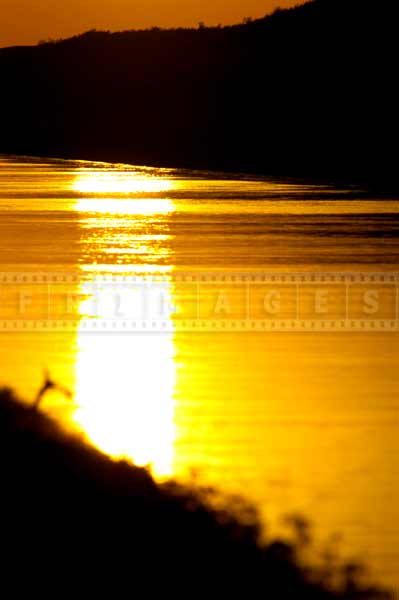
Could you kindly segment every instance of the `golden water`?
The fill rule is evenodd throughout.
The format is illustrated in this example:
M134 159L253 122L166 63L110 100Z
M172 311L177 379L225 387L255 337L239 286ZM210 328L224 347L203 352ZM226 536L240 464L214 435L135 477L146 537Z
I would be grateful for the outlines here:
M114 456L125 456L142 465L150 464L155 476L198 477L225 490L237 491L254 501L273 525L284 512L300 512L314 521L316 538L342 532L344 554L362 558L383 583L397 584L399 527L398 500L398 421L399 357L397 276L399 252L398 219L399 201L371 197L356 191L278 181L81 162L43 161L2 157L0 165L0 383L14 386L28 401L35 396L45 367L56 380L74 391L72 402L53 392L42 406L70 427L82 429L95 445Z

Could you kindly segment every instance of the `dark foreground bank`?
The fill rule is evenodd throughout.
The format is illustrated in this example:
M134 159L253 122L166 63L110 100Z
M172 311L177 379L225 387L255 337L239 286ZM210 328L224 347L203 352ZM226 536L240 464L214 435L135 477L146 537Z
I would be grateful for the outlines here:
M211 508L199 489L189 489L175 484L157 485L146 470L111 460L79 439L66 434L48 417L21 403L9 389L0 391L0 460L2 513L3 581L11 574L13 589L16 594L26 590L35 595L68 593L96 595L100 593L117 598L142 596L143 591L149 598L160 592L177 597L226 597L233 593L246 598L303 598L314 600L391 598L387 592L358 584L357 568L349 565L338 567L327 561L317 569L304 568L300 558L302 546L307 543L306 527L297 520L297 537L291 543L275 540L261 543L259 525L255 511L241 503ZM334 592L329 589L333 583L341 588Z
M181 167L274 175L322 178L363 183L383 189L398 190L396 145L399 134L397 72L397 6L390 0L372 2L361 0L314 0L294 9L279 11L268 17L232 27L136 31L117 33L91 31L67 40L0 50L0 74L2 89L0 100L0 153L110 161L142 165Z

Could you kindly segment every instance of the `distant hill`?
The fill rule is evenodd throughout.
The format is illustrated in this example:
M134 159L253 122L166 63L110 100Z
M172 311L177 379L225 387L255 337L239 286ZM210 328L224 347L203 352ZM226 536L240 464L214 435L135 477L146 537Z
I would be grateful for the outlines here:
M394 1L316 0L294 9L278 11L269 17L233 27L165 30L132 31L117 33L91 31L70 39L28 47L0 49L0 74L2 85L0 104L1 133L0 152L111 160L135 163L256 172L271 174L317 176L365 180L377 184L395 184L397 166L396 145L398 137L397 48L397 21Z

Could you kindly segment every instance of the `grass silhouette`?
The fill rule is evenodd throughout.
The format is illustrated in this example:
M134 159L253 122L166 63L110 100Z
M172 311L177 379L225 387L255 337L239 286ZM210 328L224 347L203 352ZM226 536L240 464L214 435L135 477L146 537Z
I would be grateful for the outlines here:
M302 546L310 544L306 522L298 517L292 520L296 534L290 543L279 539L262 541L260 524L255 508L237 499L224 500L213 490L184 486L176 482L157 484L146 469L135 467L123 461L114 461L73 435L67 434L50 418L20 401L12 390L3 388L0 392L0 425L2 504L3 510L2 541L6 556L3 560L3 572L7 573L7 564L19 566L21 577L13 581L13 586L26 588L31 593L71 593L110 594L114 597L136 596L141 588L149 596L159 592L178 598L235 594L247 598L305 598L309 600L357 599L372 600L392 597L386 590L360 584L357 566L325 564L322 568L304 566L300 557Z

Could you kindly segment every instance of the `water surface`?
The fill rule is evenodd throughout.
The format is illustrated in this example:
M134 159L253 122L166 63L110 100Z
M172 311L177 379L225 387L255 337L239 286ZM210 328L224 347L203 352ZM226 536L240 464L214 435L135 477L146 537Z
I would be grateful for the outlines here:
M28 399L35 397L44 368L75 393L72 403L55 393L46 398L46 409L70 427L82 429L95 445L115 456L127 456L139 464L151 464L155 476L195 477L251 498L275 527L280 515L295 510L313 519L317 538L324 539L337 532L344 533L343 553L365 559L382 582L399 584L397 573L399 531L397 458L398 392L397 276L399 252L398 220L399 204L395 199L378 199L362 191L276 180L82 162L50 161L1 157L0 162L0 383L13 386ZM375 275L381 282L364 281Z

